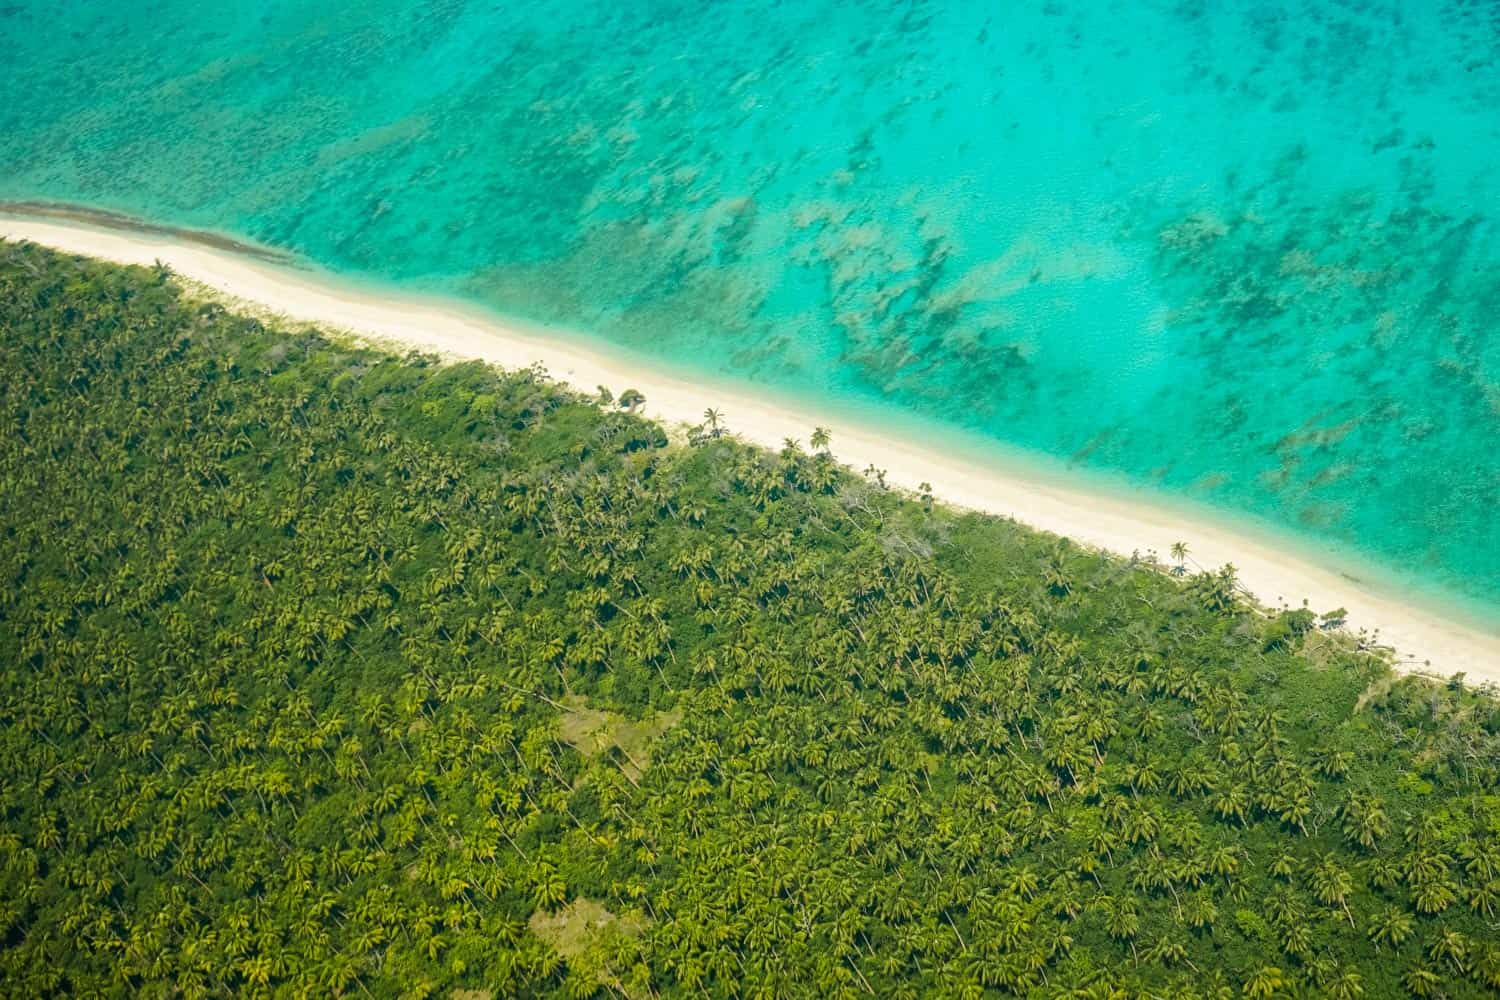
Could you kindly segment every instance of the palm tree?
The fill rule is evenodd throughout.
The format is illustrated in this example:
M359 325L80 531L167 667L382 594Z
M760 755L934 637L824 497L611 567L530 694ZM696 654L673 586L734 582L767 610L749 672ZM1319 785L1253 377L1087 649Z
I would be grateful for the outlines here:
M721 413L718 409L711 407L704 410L704 418L709 428L710 436L716 439L722 436L722 432L720 427Z
M1110 936L1118 940L1126 940L1135 937L1140 925L1139 916L1134 900L1128 897L1117 897L1103 902L1106 912L1106 928Z
M1432 877L1425 876L1413 880L1414 898L1417 910L1421 913L1430 915L1442 912L1457 899L1457 892L1452 880L1444 875Z
M1468 901L1471 908L1487 917L1492 917L1500 906L1500 879L1493 879L1485 883L1473 887L1469 890Z
M1493 990L1500 990L1500 945L1489 944L1483 946L1475 960L1473 972L1474 977Z
M1467 972L1467 960L1469 945L1467 937L1451 927L1440 930L1428 949L1429 957L1434 961L1447 963L1457 975Z
M1353 882L1349 874L1337 862L1336 855L1331 852L1324 855L1312 871L1311 882L1315 894L1320 901L1329 906L1337 906L1343 909L1352 927L1355 919L1348 909L1347 900L1349 895L1353 890Z
M826 427L820 426L816 426L813 431L810 438L810 444L813 449L821 454L826 452L831 440L831 433Z
M1184 907L1184 919L1188 925L1196 930L1201 930L1212 925L1217 918L1218 912L1211 895L1204 891L1189 897Z
M1364 995L1363 978L1357 970L1345 968L1337 971L1328 986L1329 995L1336 1000L1357 1000Z
M1412 935L1414 927L1414 923L1411 917L1401 909L1392 905L1387 905L1373 920L1366 934L1378 948L1383 945L1394 948L1398 947Z
M1179 541L1173 543L1170 550L1171 558L1177 563L1173 568L1173 574L1177 576L1182 576L1186 574L1187 570L1185 563L1188 552L1188 547L1185 542Z
M1268 1000L1285 987L1286 983L1285 975L1279 967L1265 965L1258 968L1244 986L1244 995L1253 1000Z
M1402 983L1413 995L1420 997L1438 996L1444 984L1444 978L1431 969L1421 965L1417 965L1410 968L1402 977Z
M1342 831L1347 838L1368 850L1373 850L1379 840L1390 831L1390 823L1381 798L1354 791L1348 797L1340 810Z
M1242 825L1246 822L1252 803L1249 791L1245 786L1236 783L1225 786L1212 800L1212 808L1220 818L1227 821L1232 820Z

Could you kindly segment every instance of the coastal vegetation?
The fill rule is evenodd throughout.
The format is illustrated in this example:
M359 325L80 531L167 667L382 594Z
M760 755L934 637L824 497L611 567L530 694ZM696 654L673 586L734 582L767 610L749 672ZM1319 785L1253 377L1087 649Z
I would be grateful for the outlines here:
M632 393L586 400L531 370L511 372L363 349L304 330L282 330L184 292L165 269L124 269L0 243L0 991L12 996L791 997L1482 997L1500 994L1500 706L1490 692L1400 675L1307 609L1270 614L1244 603L1230 572L1106 556L996 518L954 510L839 467L824 429L770 452L737 442L716 409L685 444L635 413Z

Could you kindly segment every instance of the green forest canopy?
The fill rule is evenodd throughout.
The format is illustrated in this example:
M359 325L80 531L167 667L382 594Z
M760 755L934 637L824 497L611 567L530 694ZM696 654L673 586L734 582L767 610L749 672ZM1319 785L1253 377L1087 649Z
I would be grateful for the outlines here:
M1239 601L1225 572L1174 579L1154 564L1107 557L1012 524L898 495L792 443L777 454L707 432L676 445L653 423L566 392L540 375L367 351L305 332L278 331L183 292L165 272L114 267L0 243L0 574L0 934L0 989L9 996L588 996L1483 997L1500 991L1500 710L1488 695L1393 673L1301 611L1269 616Z

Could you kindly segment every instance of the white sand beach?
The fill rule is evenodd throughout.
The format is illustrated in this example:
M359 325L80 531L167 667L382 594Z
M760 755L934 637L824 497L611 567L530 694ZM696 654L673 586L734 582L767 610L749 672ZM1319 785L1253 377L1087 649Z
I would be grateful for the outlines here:
M147 265L159 260L185 278L288 319L463 359L480 359L509 368L541 363L551 376L591 395L602 384L617 393L630 386L646 395L644 413L669 424L700 423L706 407L722 410L730 430L746 440L778 448L786 437L806 440L815 425L829 428L836 457L859 470L871 465L887 470L890 484L911 489L926 481L943 501L999 515L1118 554L1156 552L1164 559L1175 542L1185 542L1196 565L1213 567L1232 562L1244 587L1268 607L1309 605L1315 612L1345 607L1350 630L1378 631L1378 644L1395 649L1399 668L1500 683L1500 634L1450 619L1416 602L1411 604L1269 542L1248 537L1204 519L1185 519L1180 511L1073 488L1050 477L1033 478L975 459L925 450L920 443L829 413L769 402L745 388L730 388L661 372L648 361L624 362L581 347L574 338L502 324L478 310L413 296L367 292L306 272L175 237L0 216L0 236L117 262Z

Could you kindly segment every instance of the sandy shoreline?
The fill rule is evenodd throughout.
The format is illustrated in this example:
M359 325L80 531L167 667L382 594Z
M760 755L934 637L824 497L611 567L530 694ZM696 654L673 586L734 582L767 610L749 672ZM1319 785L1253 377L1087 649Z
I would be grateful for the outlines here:
M1379 630L1379 642L1397 650L1399 666L1442 674L1466 672L1471 681L1500 681L1500 636L1382 593L1273 545L1209 523L1184 519L1179 512L1083 491L1043 479L1025 478L960 456L926 451L919 444L837 417L758 399L744 388L727 388L654 370L648 361L624 363L565 340L503 324L475 309L415 297L358 291L320 277L225 249L154 232L114 231L70 223L0 216L0 236L117 262L148 265L160 259L181 276L291 319L463 359L480 359L513 369L540 362L553 377L591 395L602 384L617 392L632 386L646 395L645 414L669 424L698 424L706 407L720 408L731 431L747 440L777 448L788 437L805 441L816 424L830 428L836 458L860 470L870 465L888 470L888 482L908 489L927 481L944 501L999 515L1118 554L1153 551L1165 557L1175 542L1186 542L1197 565L1235 565L1242 585L1267 606L1301 605L1304 597L1315 612L1345 607L1350 629Z

